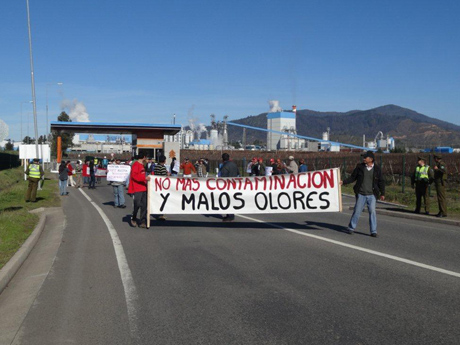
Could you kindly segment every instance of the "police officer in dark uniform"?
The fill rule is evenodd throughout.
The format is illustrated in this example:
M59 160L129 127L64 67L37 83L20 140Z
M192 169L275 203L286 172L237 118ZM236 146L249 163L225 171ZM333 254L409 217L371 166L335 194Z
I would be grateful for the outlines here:
M447 179L447 171L445 163L442 160L442 156L437 153L434 157L436 164L434 167L434 180L436 189L439 208L439 212L436 216L440 218L447 217L446 194L445 188Z
M39 180L44 176L44 172L42 168L39 163L39 159L35 158L32 163L28 165L25 173L29 182L29 183L25 199L26 202L36 202L36 196Z
M430 205L429 192L429 185L433 182L434 176L433 169L427 165L425 158L418 156L418 164L411 178L411 182L412 188L415 188L416 198L416 206L415 213L420 213L422 199L423 197L425 209L425 214L429 214Z

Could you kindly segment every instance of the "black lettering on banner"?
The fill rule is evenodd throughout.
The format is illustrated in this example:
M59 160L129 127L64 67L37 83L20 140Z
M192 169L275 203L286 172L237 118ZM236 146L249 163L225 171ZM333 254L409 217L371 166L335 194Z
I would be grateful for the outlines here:
M313 201L312 195L316 195L319 193L315 192L312 192L307 195L306 202L307 208L312 209L317 209L317 207L315 206L311 206L310 203L311 202Z
M268 202L267 195L262 192L258 192L255 196L255 203L258 209L261 210L265 210L267 208ZM263 206L259 205L258 197L261 196L262 196L264 203L264 205Z
M298 203L302 204L301 205L302 210L305 210L305 204L303 200L305 196L306 195L302 192L298 191L294 191L293 195L293 199L294 209L296 210L298 209L297 204Z
M240 192L233 194L233 198L237 201L240 201L241 203L241 205L239 206L233 206L233 209L238 210L244 208L245 204L245 203L244 199L240 198L241 195L242 197L242 193Z
M209 210L209 204L205 193L200 193L199 198L198 204L197 205L197 209L200 209L201 207L201 205L203 205L205 206L207 211Z
M328 196L329 194L329 192L324 192L320 194L319 197L320 200L325 202L327 204L324 206L320 206L321 209L328 209L330 206L330 201L327 199L322 197L324 196Z
M211 199L211 210L215 210L216 211L220 210L219 207L216 206L215 198L214 197L214 193L212 192L210 193Z
M283 192L278 195L278 204L281 209L286 210L291 208L291 200L290 195L285 192ZM283 206L281 199L282 196L285 196L287 198L288 204L287 206Z
M270 209L272 210L276 210L279 208L275 206L273 204L273 196L271 192L269 194L269 199Z
M192 210L195 210L195 194L191 194L189 199L187 199L187 197L184 193L182 196L182 210L184 211L186 207L185 204L191 204L192 206Z
M170 193L168 193L165 195L162 193L160 193L160 197L161 196L163 200L160 208L160 211L163 211L167 201L170 195Z
M230 206L230 198L229 194L224 192L219 195L219 205L222 210L227 210ZM223 199L227 199L225 200L223 202Z

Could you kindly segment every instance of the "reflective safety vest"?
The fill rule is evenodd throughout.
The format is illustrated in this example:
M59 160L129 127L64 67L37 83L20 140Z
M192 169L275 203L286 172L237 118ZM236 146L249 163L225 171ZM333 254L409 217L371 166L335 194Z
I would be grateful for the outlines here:
M429 166L425 165L426 166L417 166L415 174L415 181L423 181L427 182L429 181L429 177L428 174Z
M29 177L34 178L40 179L40 169L39 165L35 164L30 164L29 167Z

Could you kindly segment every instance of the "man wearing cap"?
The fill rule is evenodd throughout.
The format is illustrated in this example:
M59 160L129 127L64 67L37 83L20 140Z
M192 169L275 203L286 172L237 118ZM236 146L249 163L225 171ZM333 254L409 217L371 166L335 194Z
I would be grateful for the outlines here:
M446 195L445 188L446 183L447 179L447 170L445 164L442 160L442 156L437 153L434 157L436 164L434 167L434 179L436 190L438 202L439 210L437 217L441 218L443 217L447 217Z
M195 174L196 173L196 169L194 165L190 162L188 158L185 158L185 161L180 165L180 169L183 170L183 177L192 177L192 170Z
M430 203L429 194L429 186L433 181L434 174L432 169L427 165L425 158L418 156L418 164L411 178L411 184L412 188L415 188L416 198L416 206L415 213L420 213L422 198L424 199L425 214L429 214Z
M39 180L44 176L44 172L42 168L39 164L39 159L35 158L32 163L28 165L25 173L29 182L27 191L25 199L26 202L36 202L36 196Z
M293 156L289 156L289 163L286 167L288 173L294 173L294 174L298 173L298 166L296 162L295 161Z
M362 155L363 159L363 163L357 165L350 177L340 183L345 185L357 181L353 189L356 195L356 202L353 213L348 226L347 231L350 235L354 232L364 206L367 205L369 212L369 218L371 237L378 237L377 232L376 203L377 199L384 200L385 186L380 167L374 162L375 158L372 151L368 151Z

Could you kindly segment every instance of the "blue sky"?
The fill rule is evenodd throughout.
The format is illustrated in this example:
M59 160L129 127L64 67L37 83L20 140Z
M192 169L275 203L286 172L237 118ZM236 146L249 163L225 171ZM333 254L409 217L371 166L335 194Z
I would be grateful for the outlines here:
M460 124L460 1L324 1L280 1L182 1L30 0L39 133L45 133L46 88L48 83L49 120L55 120L61 110L61 99L77 100L83 103L92 122L124 122L171 123L173 113L178 117L176 123L188 124L188 116L208 125L211 112L220 119L227 114L232 120L268 111L268 100L277 99L286 110L296 103L298 108L322 111L345 111L353 109L367 109L387 104L396 104L445 121ZM20 139L20 103L31 99L30 72L25 0L2 0L0 4L0 118L10 126L10 138ZM32 106L23 103L23 137L26 133L27 119L32 113Z

